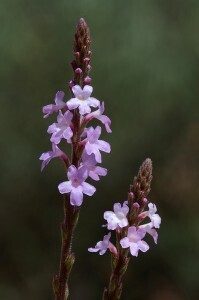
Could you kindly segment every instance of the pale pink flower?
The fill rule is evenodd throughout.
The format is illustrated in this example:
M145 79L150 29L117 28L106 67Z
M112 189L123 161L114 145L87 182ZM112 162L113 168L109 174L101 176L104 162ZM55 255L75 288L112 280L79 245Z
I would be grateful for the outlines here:
M65 194L70 193L70 201L71 205L79 206L82 204L83 200L83 194L85 194L89 196L92 196L96 190L97 189L93 186L85 182L85 181L87 177L87 173L84 167L82 167L76 168L75 166L71 165L68 170L68 171L67 175L69 180L64 182L60 183L58 187L59 191L61 194Z
M152 203L149 203L148 206L149 210L148 211L148 216L150 219L153 226L153 227L158 228L160 227L161 222L161 218L157 213L156 215L157 210L156 205Z
M102 255L106 252L110 245L110 241L111 233L108 233L108 234L104 236L103 240L98 242L94 248L90 247L92 248L88 248L88 251L91 252L98 252L99 250L99 254ZM111 246L112 248L112 245Z
M85 150L88 155L90 155L93 153L95 156L96 161L99 163L101 163L101 155L100 151L107 152L105 153L110 153L111 149L109 143L106 142L102 140L99 140L99 138L101 134L101 128L102 127L98 126L94 129L93 127L88 128L86 132L87 134L87 139L85 147Z
M129 211L129 208L125 202L122 206L120 203L115 203L113 209L114 207L113 211L106 211L104 214L104 218L107 222L107 228L110 230L115 230L118 226L121 228L125 227L129 224L128 223L127 215Z
M93 112L92 112L86 116L86 120L89 121L93 119L94 118L95 118L101 121L104 125L106 129L107 132L110 133L112 132L111 127L110 129L111 122L110 118L108 116L104 115L103 114L105 109L104 106L104 102L102 102L102 103L99 108L99 109Z
M53 123L53 124L49 126L47 132L50 134L52 134L50 141L58 145L60 143L61 139L66 139L69 144L73 135L73 133L70 127L72 118L73 118L73 114L69 111L66 111L63 115L61 111L59 111L59 113L57 117L57 123Z
M142 240L144 237L146 233L144 229L138 228L138 229L134 226L132 226L128 228L128 232L127 237L124 238L120 240L120 245L121 243L122 248L130 248L130 252L132 256L138 256L138 253L140 249L142 252L146 252L149 248L149 246L146 242Z
M97 163L94 154L89 155L85 152L83 152L82 159L82 164L86 169L88 172L88 176L90 176L93 180L97 181L100 180L100 176L106 176L107 174L107 169L104 168L96 165Z
M50 104L43 107L44 118L46 118L50 115L55 112L57 112L65 107L66 107L66 103L63 101L64 95L65 95L63 91L58 91L55 96L55 100L54 98L55 104Z
M99 107L100 103L96 98L92 97L91 96L93 90L92 86L88 85L85 85L82 90L82 88L78 85L76 85L72 87L72 90L75 96L75 98L73 98L68 101L67 102L68 109L71 110L78 108L79 108L79 113L82 115L84 115L91 112L91 107Z
M67 160L67 158L64 152L59 149L58 146L53 143L52 144L52 150L50 151L45 152L41 155L39 159L42 160L41 171L43 171L44 167L46 167L48 164L52 159L57 157L64 160Z
M139 226L139 228L143 229L143 231L144 229L146 233L150 234L153 238L155 243L157 244L158 235L157 231L153 226L151 222L150 223L144 224Z

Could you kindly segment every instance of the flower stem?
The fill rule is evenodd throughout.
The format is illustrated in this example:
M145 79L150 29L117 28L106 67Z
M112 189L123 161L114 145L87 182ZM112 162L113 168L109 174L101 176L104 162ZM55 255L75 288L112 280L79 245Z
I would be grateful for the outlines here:
M128 256L128 249L123 249L117 245L118 255L113 257L112 262L112 269L111 273L108 287L104 289L104 291L102 299L105 300L119 300L121 296L123 284L123 278L128 266L130 258ZM116 243L118 244L120 239L123 234L124 233L116 232L116 238L117 242Z
M79 215L79 208L74 206L71 206L68 198L64 198L64 219L62 224L61 225L61 234L62 238L61 253L59 271L58 275L55 275L54 279L53 280L53 287L55 296L55 300L64 300L68 299L69 294L69 290L68 283L70 273L74 263L75 259L74 253L72 251L72 242L73 234L77 224Z
M59 270L58 274L54 276L53 281L53 287L55 298L55 300L67 300L69 296L69 288L68 286L69 276L75 260L74 252L73 254L72 249L72 245L73 235L78 221L80 208L78 206L74 206L70 204L70 198L66 195L63 200L64 210L64 219L61 225L61 237L62 235L61 252ZM74 59L71 64L74 72L74 78L71 82L72 86L73 85L77 84L83 87L86 83L86 79L91 68L90 63L91 54L90 47L90 35L88 26L83 18L81 18L78 23L76 28L74 44ZM80 162L82 150L80 143L80 136L84 128L81 128L80 123L80 117L79 110L75 109L73 112L73 118L72 122L73 126L73 134L71 148L72 146L71 157L71 164L78 168Z

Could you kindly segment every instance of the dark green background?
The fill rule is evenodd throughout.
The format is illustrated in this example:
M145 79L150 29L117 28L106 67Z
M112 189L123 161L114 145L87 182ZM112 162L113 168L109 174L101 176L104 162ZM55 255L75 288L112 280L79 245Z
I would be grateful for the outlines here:
M196 299L199 292L198 283L199 253L198 236L199 227L198 214L198 157L199 147L198 138L199 124L198 120L199 76L199 1L155 0L120 1L114 0L84 0L80 1L26 0L0 0L0 17L1 21L0 38L1 43L0 52L0 97L1 101L0 112L1 132L0 167L1 177L0 182L1 198L0 221L0 299L9 300L36 300L53 299L51 288L51 279L58 267L60 243L59 226L62 219L62 201L57 189L57 184L66 178L59 162L55 160L42 175L40 169L39 155L50 148L50 144L46 130L50 120L42 120L41 106L51 102L56 91L62 89L67 92L67 83L72 75L69 63L72 59L72 44L75 27L78 18L85 17L91 28L93 53L92 70L94 96L105 101L107 114L111 116L113 133L104 137L112 146L111 155L104 156L104 164L109 170L108 175L97 184L97 193L91 198L86 199L82 208L80 222L76 233L74 247L77 257L71 280L71 299L101 299L102 290L108 277L110 261L109 254L102 257L87 252L87 248L92 245L103 236L104 231L100 226L104 222L102 216L104 210L109 210L114 202L125 200L128 187L138 169L140 163L148 156L152 158L154 165L154 176L150 200L157 203L162 219L158 246L152 245L150 251L131 261L124 288L123 299L148 300L173 300Z

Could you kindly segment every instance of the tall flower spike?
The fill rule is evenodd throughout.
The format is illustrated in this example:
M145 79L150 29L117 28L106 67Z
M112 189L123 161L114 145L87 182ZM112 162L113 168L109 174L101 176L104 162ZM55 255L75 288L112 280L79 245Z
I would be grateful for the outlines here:
M75 258L72 249L72 242L73 234L77 224L80 206L82 205L85 195L91 196L95 193L96 188L85 181L90 177L96 181L107 174L107 170L96 163L101 163L101 151L110 153L110 145L106 142L98 139L101 133L101 127L94 128L92 127L86 128L88 123L92 118L88 119L88 115L93 113L94 107L95 111L94 117L99 119L109 133L111 121L107 116L103 115L104 111L104 106L97 99L92 96L93 88L91 85L91 78L88 76L91 68L90 61L91 57L89 28L84 19L80 19L77 25L74 43L74 59L71 64L75 75L69 84L70 91L72 95L71 99L64 100L64 92L58 92L55 97L53 104L49 104L43 107L43 113L45 118L57 112L57 121L49 126L47 132L51 135L52 151L45 152L40 157L42 164L42 169L54 158L58 158L62 160L66 169L67 179L59 184L58 189L63 196L64 210L64 219L61 228L61 234L62 238L60 264L59 271L55 276L53 280L53 284L55 300L67 300L69 293L68 283L69 277ZM114 246L105 239L101 245L103 249L99 249L101 254L108 246L112 252L116 253ZM69 144L67 147L69 151L68 156L61 148L63 144Z

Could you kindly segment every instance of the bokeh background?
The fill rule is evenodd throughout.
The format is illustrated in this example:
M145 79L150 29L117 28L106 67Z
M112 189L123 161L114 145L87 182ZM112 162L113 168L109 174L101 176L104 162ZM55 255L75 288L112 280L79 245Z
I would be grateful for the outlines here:
M147 157L151 157L154 165L154 177L150 199L157 203L162 219L158 246L151 246L151 251L132 260L127 274L124 288L123 299L150 300L195 300L199 294L198 280L199 259L198 182L199 124L198 119L199 99L199 1L171 0L164 1L152 0L128 0L124 1L104 0L60 1L46 0L0 0L1 27L0 32L0 80L1 84L0 95L1 106L0 113L1 130L0 169L1 177L0 184L1 198L0 221L0 299L9 300L36 300L53 299L51 287L51 279L58 267L60 245L59 226L62 219L62 201L57 189L57 184L66 178L59 161L53 161L42 175L40 169L39 155L50 148L49 138L45 131L52 119L43 120L41 110L42 106L52 102L55 92L61 89L67 92L67 83L73 75L69 63L72 59L72 43L76 22L81 17L85 17L91 29L93 54L92 73L95 96L105 101L107 114L112 118L112 134L103 136L112 144L112 154L104 156L104 165L109 169L108 176L97 183L97 192L94 197L86 199L82 208L80 221L74 243L77 259L71 278L71 299L101 299L102 290L107 281L110 268L110 255L101 257L89 254L86 249L100 239L104 233L102 215L105 210L109 210L114 202L125 200L128 188L142 161Z

